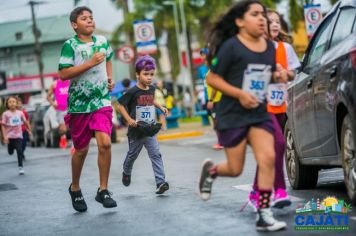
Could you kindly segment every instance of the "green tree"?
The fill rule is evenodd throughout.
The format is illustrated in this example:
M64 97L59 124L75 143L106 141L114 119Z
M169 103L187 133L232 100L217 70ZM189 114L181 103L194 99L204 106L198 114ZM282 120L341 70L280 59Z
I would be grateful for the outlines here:
M111 0L119 8L123 10L124 14L124 22L118 26L114 33L112 38L114 47L124 42L134 44L133 20L138 19L150 18L154 19L156 37L160 38L163 32L168 32L168 39L167 44L170 54L170 59L172 66L172 78L175 80L179 72L178 53L176 44L177 40L175 34L175 26L173 16L173 10L171 5L164 5L162 0L132 0L134 7L134 12L128 12L128 0ZM213 22L235 2L235 0L184 0L184 7L187 23L187 29L189 38L199 42L201 46L204 46L208 30ZM303 11L303 4L310 3L310 0L288 0L289 10L289 20L292 30L296 30L298 22L304 18ZM269 8L275 9L277 4L283 0L262 0L261 2ZM125 34L126 36L124 41L120 40L120 35ZM169 0L174 3L178 6L178 0ZM335 3L335 0L330 0L331 3Z

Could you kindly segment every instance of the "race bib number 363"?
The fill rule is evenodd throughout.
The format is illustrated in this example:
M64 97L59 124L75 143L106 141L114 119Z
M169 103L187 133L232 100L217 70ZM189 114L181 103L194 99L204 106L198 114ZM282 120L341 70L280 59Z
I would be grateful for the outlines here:
M151 124L155 123L155 107L153 106L136 106L136 121L142 121L146 123Z
M243 83L242 88L244 91L256 96L259 102L264 102L266 98L267 90L271 77L271 67L267 65L253 64L249 64L247 68L244 73Z

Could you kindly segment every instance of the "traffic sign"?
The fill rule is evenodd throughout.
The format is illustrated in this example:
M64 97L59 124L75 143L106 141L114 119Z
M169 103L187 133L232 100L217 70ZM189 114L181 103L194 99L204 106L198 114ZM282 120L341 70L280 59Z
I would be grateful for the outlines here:
M314 4L316 5L311 4L309 5L304 5L304 13L306 29L309 40L310 39L316 30L318 26L322 19L321 6L320 4Z
M121 61L128 64L133 62L135 55L134 48L128 45L124 45L117 50L116 57Z
M153 20L149 19L144 19L146 20L135 20L134 23L134 30L136 43L137 51L140 54L149 54L156 53L157 49L156 40L154 29Z

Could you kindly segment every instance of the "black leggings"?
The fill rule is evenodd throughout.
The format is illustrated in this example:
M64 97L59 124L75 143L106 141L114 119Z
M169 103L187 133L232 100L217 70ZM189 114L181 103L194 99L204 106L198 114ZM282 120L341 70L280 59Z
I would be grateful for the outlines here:
M14 152L15 149L17 153L18 162L18 166L20 167L23 167L23 155L22 144L22 140L21 138L17 138L15 139L9 138L8 151L8 152L11 156Z

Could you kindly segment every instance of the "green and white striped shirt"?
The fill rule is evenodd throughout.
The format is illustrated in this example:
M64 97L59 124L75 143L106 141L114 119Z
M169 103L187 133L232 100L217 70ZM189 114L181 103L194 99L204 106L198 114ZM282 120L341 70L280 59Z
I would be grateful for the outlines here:
M68 102L68 113L89 113L97 110L103 107L111 106L110 95L107 86L108 86L106 66L106 61L109 61L113 55L113 52L107 40L104 36L96 35L98 36L92 36L93 42L88 43L80 41L77 36L67 40L64 44L61 51L61 56L59 62L59 70L74 66L78 66L85 63L86 61L91 59L95 51L104 53L106 56L106 60L81 74L71 79L70 82Z

